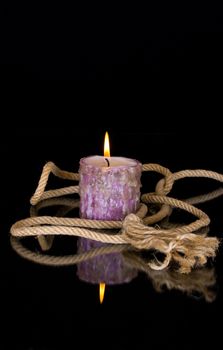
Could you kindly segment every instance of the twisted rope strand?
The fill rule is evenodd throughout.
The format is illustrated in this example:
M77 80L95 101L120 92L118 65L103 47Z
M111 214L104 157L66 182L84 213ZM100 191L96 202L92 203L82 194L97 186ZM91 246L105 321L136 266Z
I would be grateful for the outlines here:
M71 189L70 188L71 192L66 191L66 193L61 194L61 190L63 192L64 189L54 190L47 194L47 192L44 193L48 180L51 172L56 176L62 179L72 180L75 181L79 181L79 174L77 173L73 173L65 171L63 171L56 166L53 162L48 162L44 167L36 190L30 201L31 205L35 205L41 200L54 197L59 196L66 194L72 194L73 189ZM75 189L75 193L77 193L76 188ZM44 194L44 198L42 198L43 194Z
M209 225L210 221L208 215L204 213L204 212L190 204L180 200L178 200L174 198L163 196L156 195L152 195L148 194L150 195L143 195L142 197L142 201L146 203L160 203L160 204L164 203L176 208L182 209L186 211L199 218L199 219L188 225L186 225L175 231L176 232L182 233L193 232L201 228L202 227Z

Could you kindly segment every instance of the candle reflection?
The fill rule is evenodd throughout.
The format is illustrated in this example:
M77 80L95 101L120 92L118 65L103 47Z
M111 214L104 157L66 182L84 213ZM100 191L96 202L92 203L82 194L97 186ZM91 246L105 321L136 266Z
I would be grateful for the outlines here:
M99 292L100 304L102 304L104 300L105 292L106 284L104 283L100 283L100 284Z
M120 284L127 283L137 276L137 270L133 268L126 264L122 254L120 253L111 253L109 254L97 256L89 260L82 262L77 265L77 274L80 280L93 284L105 283L109 285ZM78 238L78 254L91 251L95 248L99 248L105 246L105 244L87 239L83 238Z
M104 301L105 291L109 285L115 285L127 283L131 282L136 277L138 273L137 269L133 268L124 262L125 260L121 252L112 252L114 253L104 254L95 257L89 260L84 261L77 264L77 275L80 280L92 284L99 285L99 296L101 305ZM102 243L87 239L83 238L78 238L78 254L80 254L92 251L94 249L106 247L106 245Z

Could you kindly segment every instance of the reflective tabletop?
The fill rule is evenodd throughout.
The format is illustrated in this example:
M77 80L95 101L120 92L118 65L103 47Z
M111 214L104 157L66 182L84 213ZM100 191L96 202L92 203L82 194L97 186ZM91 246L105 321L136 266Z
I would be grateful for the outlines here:
M54 236L28 237L19 239L9 234L10 228L16 221L28 217L48 215L60 217L75 217L79 215L78 196L71 196L46 200L35 206L29 205L29 200L36 188L42 167L50 159L66 170L77 171L80 158L85 155L101 153L101 130L93 132L93 137L88 130L89 141L82 147L82 138L84 131L80 129L78 138L69 141L65 136L59 139L59 132L55 131L56 137L45 138L43 133L41 144L30 146L31 141L36 135L23 131L23 137L16 147L9 148L11 142L7 138L0 152L7 172L2 174L3 184L1 199L1 262L0 266L1 284L1 330L0 345L1 349L72 349L79 346L83 348L88 347L123 349L133 346L137 348L199 348L210 343L214 349L221 340L220 326L223 291L222 265L223 257L221 243L215 259L209 259L203 268L194 268L191 273L182 274L173 266L160 271L151 269L148 264L154 257L154 251L141 251L127 245L104 244L84 238L65 236ZM175 171L190 168L204 168L223 173L223 166L221 160L212 158L210 148L191 136L191 147L179 146L177 156L173 145L177 140L188 139L186 135L162 133L158 134L116 131L112 129L111 136L114 153L149 162L159 163ZM221 238L223 230L222 215L223 200L221 184L204 179L186 179L173 188L171 196L182 199L200 197L200 201L195 205L207 213L211 219L211 224L200 233ZM192 220L190 215L178 209L173 209L172 216L158 224L163 228L179 226ZM160 178L154 175L142 175L142 191L153 191L155 185ZM50 188L63 187L63 182L50 177ZM213 200L207 200L207 193L218 193ZM210 147L213 149L220 146L220 142L215 140ZM196 152L191 153L192 145ZM198 153L203 147L204 153ZM150 147L142 147L149 143Z

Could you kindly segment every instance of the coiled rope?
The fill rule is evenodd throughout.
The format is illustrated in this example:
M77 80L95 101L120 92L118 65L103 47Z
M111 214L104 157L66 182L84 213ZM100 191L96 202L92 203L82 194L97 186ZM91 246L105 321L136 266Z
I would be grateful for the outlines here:
M179 266L179 271L185 273L190 272L193 267L204 265L209 257L215 257L220 242L218 238L196 233L200 229L209 225L210 221L208 215L188 202L176 199L168 196L176 180L188 177L201 177L208 178L223 182L223 175L212 171L202 170L186 170L173 173L168 169L158 164L143 164L143 172L156 172L164 176L157 184L154 193L143 194L141 198L141 203L138 210L135 214L130 214L122 221L111 221L91 220L76 218L71 218L44 216L33 217L18 221L11 228L10 233L15 237L55 235L67 235L83 237L106 243L117 244L127 244L139 249L151 249L164 254L165 258L161 261L157 259L148 263L149 267L156 270L161 270L169 266L171 261L176 262ZM80 193L78 185L54 190L44 191L48 182L50 172L60 178L75 181L79 181L79 174L63 171L57 167L54 163L50 162L44 166L38 186L30 202L34 206L44 200L51 198L56 198L61 196ZM193 222L187 225L165 229L159 228L158 225L152 226L171 214L172 208L179 208L184 210L198 218ZM161 204L160 210L156 213L152 215L147 215L148 211L148 204ZM119 229L119 234L113 234L108 230ZM108 233L100 232L101 229L109 231Z

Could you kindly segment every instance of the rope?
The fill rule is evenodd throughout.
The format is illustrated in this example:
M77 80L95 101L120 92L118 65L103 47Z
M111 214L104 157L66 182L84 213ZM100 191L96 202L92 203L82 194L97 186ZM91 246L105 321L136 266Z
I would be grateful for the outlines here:
M17 237L55 235L67 235L83 237L106 243L115 244L128 244L138 249L151 249L163 253L165 257L163 261L156 260L149 263L150 268L157 270L161 270L167 267L171 261L175 261L179 266L179 271L185 273L190 272L193 267L204 265L209 257L215 257L219 244L219 240L215 237L209 237L195 233L198 230L209 225L210 219L205 213L188 202L169 197L167 196L171 190L175 181L188 177L204 177L223 182L223 175L217 173L212 171L202 170L185 170L171 174L170 170L157 164L143 164L143 172L156 172L164 176L157 184L155 192L142 195L142 201L136 213L127 215L124 221L112 221L90 220L75 218L68 218L45 216L32 217L19 221L12 226L10 231L13 236ZM37 188L31 200L31 205L36 205L45 199L55 198L62 195L78 193L78 186L73 186L55 190L45 191L48 180L51 173L60 178L75 181L79 180L79 174L61 171L54 163L50 162L45 165ZM162 229L148 225L155 224L171 214L172 208L179 208L184 210L198 218L189 225L167 229ZM147 213L148 209L147 205L152 203L161 205L160 210L155 214L148 216ZM99 230L111 230L113 229L120 229L117 234L108 231L108 234Z
M38 186L32 198L31 199L31 205L35 205L40 201L44 199L61 196L67 194L78 193L78 186L70 188L61 189L57 190L49 191L44 192L49 178L50 173L51 173L60 178L70 180L79 181L79 174L65 171L63 171L56 166L53 162L48 162L44 167L42 173Z

